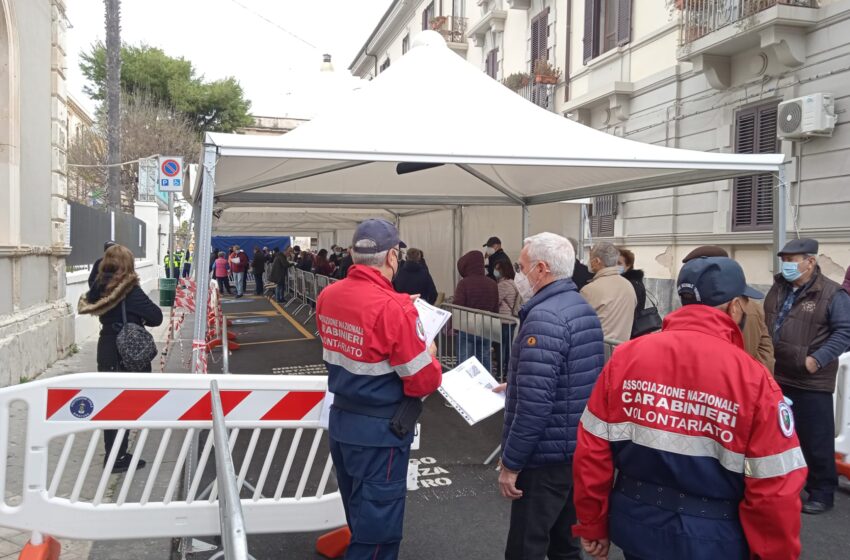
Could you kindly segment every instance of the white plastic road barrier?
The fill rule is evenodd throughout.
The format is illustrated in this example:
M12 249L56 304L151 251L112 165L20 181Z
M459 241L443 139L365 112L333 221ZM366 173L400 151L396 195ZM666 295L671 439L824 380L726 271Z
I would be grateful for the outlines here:
M835 448L837 456L836 458L839 474L850 480L850 351L839 357L839 367L836 390L834 394L835 404L835 431L836 435Z
M204 536L220 534L216 484L208 498L201 498L198 491L216 478L212 462L210 381L218 381L237 477L246 529L251 533L312 532L346 525L340 495L331 479L332 465L319 419L327 381L325 376L288 376L97 373L71 375L0 389L0 486L6 495L21 492L20 503L7 500L0 504L0 526L60 537L94 540ZM125 474L111 474L121 439L128 430L135 434L130 450L134 458ZM193 437L200 433L200 457L186 493L178 488ZM26 445L9 439L9 425L23 416L26 424ZM104 463L101 441L105 430L118 430L115 447ZM15 469L6 463L11 454L23 459L23 480L14 480ZM19 411L20 403L27 405L25 413ZM148 464L138 469L140 457Z

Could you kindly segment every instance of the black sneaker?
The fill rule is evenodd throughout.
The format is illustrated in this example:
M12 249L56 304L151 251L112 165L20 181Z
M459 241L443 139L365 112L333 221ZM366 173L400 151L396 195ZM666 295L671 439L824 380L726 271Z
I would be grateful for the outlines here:
M127 454L122 457L116 460L112 470L114 474L127 472L134 457L130 454ZM138 471L146 466L146 461L140 458L137 463L136 470Z
M803 513L811 515L817 515L825 513L834 508L833 504L828 504L820 501L808 500L803 504L802 509Z

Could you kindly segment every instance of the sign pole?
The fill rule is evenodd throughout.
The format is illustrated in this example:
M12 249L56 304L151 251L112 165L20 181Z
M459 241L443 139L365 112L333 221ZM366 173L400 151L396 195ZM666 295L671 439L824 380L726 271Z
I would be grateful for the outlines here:
M174 192L168 192L169 222L169 234L168 241L170 258L169 259L169 264L172 273L174 269L173 264L175 256L174 247ZM167 277L172 276L168 272ZM179 270L178 272L178 279L179 277Z

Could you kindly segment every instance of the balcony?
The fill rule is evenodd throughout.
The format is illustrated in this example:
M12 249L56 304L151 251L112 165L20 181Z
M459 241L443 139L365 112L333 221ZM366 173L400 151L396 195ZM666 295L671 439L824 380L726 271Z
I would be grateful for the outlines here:
M516 90L516 93L540 107L554 112L554 85L546 84L539 84L532 81Z
M476 47L483 47L485 43L485 39L488 32L503 32L505 28L505 22L507 18L507 10L488 10L467 32L467 37L472 38Z
M430 22L430 28L439 33L444 39L449 47L456 52L463 54L468 50L467 34L468 19L464 17L446 16L434 17Z
M739 61L747 66L740 69L747 75L746 79L762 76L778 76L802 65L806 58L805 30L818 22L817 0L677 0L681 10L681 45L677 53L678 61L693 62L695 71L704 73L714 89L727 89L731 84L733 57L753 50L753 54L746 62L742 56Z

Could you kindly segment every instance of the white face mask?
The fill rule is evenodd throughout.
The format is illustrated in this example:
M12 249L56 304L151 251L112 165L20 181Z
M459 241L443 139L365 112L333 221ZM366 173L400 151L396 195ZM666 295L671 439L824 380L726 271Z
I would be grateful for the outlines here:
M520 296L524 301L528 301L532 298L534 294L533 289L528 279L524 273L520 271L516 273L514 281Z
M486 254L487 256L491 256L495 253L495 249L492 247L487 247L486 250Z
M626 272L625 267L623 266L618 266L617 269L619 274L622 275Z

